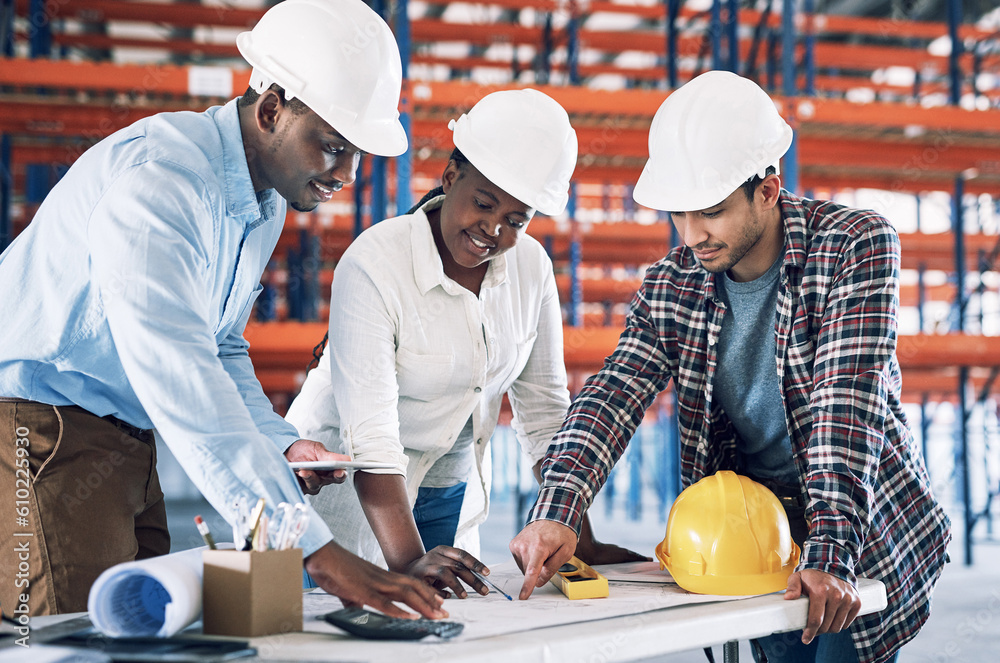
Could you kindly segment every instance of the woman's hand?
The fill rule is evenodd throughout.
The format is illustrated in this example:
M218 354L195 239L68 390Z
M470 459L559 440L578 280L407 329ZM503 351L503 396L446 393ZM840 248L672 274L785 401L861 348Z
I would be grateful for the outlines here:
M421 579L440 591L442 596L446 596L444 589L449 589L459 598L467 598L467 593L461 581L463 581L481 595L487 595L490 589L474 575L473 571L485 575L489 575L489 569L480 561L466 551L449 546L440 545L415 560L407 567L406 572L410 576Z

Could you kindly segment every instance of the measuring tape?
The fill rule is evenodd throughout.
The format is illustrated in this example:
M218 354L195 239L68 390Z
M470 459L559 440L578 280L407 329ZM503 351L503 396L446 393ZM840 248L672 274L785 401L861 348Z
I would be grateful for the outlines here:
M605 598L609 596L609 587L607 578L594 570L588 565L574 556L568 563L564 564L550 580L562 593L572 600L598 598Z

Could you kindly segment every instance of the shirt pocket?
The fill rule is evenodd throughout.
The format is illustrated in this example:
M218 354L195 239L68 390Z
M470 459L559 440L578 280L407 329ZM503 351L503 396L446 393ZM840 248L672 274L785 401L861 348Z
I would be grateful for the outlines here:
M262 292L263 288L262 284L258 283L254 289L249 295L245 304L236 319L234 327L242 331L245 327L247 323L253 307L257 299Z
M527 339L517 343L514 362L501 383L500 393L506 392L517 378L521 375L530 357L537 336L537 332L532 332Z
M396 373L400 397L429 402L438 399L445 393L452 382L455 364L455 356L448 354L423 354L414 352L401 347L396 351Z

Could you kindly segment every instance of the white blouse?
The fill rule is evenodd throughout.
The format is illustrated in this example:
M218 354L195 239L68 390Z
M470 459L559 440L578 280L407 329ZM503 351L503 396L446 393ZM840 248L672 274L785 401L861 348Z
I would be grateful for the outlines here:
M449 451L471 416L476 464L469 477L455 544L478 556L478 526L488 515L490 484L489 440L497 423L503 395L508 394L514 415L512 426L517 439L532 464L542 458L553 436L560 429L569 404L563 353L561 312L551 262L539 242L525 234L511 250L491 261L479 297L445 276L426 213L441 206L443 195L429 201L413 214L385 220L362 233L349 247L336 269L332 287L329 344L317 368L311 371L286 417L304 438L316 440L357 460L393 463L394 468L372 472L404 474L411 507L428 468ZM337 543L369 560L384 565L384 559L353 490L346 486L328 486L310 501L329 524Z

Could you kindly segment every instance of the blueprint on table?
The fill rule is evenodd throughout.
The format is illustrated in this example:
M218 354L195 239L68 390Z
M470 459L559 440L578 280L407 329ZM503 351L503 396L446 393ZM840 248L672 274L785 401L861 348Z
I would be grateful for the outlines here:
M734 600L747 597L692 594L678 587L665 572L660 583L649 576L657 568L654 562L594 568L603 573L606 568L613 578L618 574L644 576L627 582L609 580L610 596L600 599L569 600L551 583L535 590L527 601L516 600L524 578L513 562L490 566L490 579L515 599L512 603L494 591L484 597L470 591L467 599L447 599L443 607L450 615L448 620L465 623L465 630L452 641L464 641L554 626L643 613L688 604ZM305 630L338 633L337 629L316 618L343 606L338 598L316 591L304 596Z

